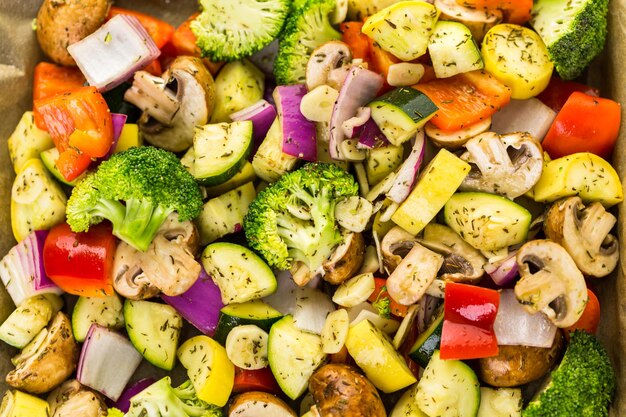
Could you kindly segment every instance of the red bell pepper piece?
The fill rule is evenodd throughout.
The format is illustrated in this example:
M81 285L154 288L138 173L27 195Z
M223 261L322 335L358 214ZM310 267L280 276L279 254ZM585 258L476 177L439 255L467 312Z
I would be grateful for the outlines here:
M77 67L67 67L45 62L41 62L36 65L34 70L33 95L34 100L50 97L63 93L81 88L86 81L84 76Z
M588 289L588 301L583 312L583 313L577 322L571 326L563 328L566 338L569 338L569 333L578 330L583 330L594 335L596 333L600 319L600 304L598 298L592 291Z
M537 96L539 100L556 112L560 111L565 103L572 93L578 91L594 97L599 97L599 90L595 88L586 85L571 81L565 81L557 77L552 77L546 89Z
M398 303L389 296L386 287L386 279L382 278L375 278L375 289L368 299L374 306L378 310L380 315L387 315L384 313L388 313L398 317L405 317L408 312L408 306L403 305Z
M487 11L501 10L504 16L504 22L518 24L520 25L526 23L531 18L531 10L533 6L533 0L456 0L457 4L469 8Z
M234 381L233 392L238 393L250 391L260 391L277 394L281 394L281 390L272 373L269 367L255 370L248 370L237 367L235 367L235 377Z
M580 152L591 152L606 159L610 158L612 152L619 133L621 118L621 107L619 103L609 99L600 98L579 92L573 92L554 120L542 143L544 149L553 159Z
M439 109L430 122L441 130L455 131L474 124L486 118L491 116L503 106L509 103L511 94L510 89L486 72L480 70L456 75L445 79L439 79L414 85L413 87L421 91L429 97Z
M44 99L36 100L34 104L35 118L43 123L43 128L49 132L60 153L56 166L66 180L71 181L86 170L92 158L97 158L106 155L111 147L113 139L113 127L110 113L105 100L95 87L90 86Z
M174 27L168 23L156 18L139 12L118 7L111 7L107 19L108 20L120 14L133 16L138 19L141 24L152 38L158 48L161 49L171 38L174 32Z
M79 233L72 232L70 228L65 222L51 229L44 243L43 256L44 267L47 276L67 293L84 296L95 297L108 296L114 294L112 275L112 268L117 241L112 234L112 227L107 223L103 223L90 227L89 232Z
M498 355L498 346L493 327L499 305L500 294L496 291L476 286L450 282L446 284L444 303L444 322L442 332L440 348L440 355L442 359L473 359L494 356Z

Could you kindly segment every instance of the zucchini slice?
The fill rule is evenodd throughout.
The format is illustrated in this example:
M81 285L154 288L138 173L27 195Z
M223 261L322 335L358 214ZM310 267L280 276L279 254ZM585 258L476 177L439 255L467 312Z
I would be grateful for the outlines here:
M256 325L268 333L272 325L282 317L281 313L269 305L259 300L242 303L233 303L221 308L218 323L212 338L225 346L226 339L230 331L238 326L247 325Z
M91 325L95 323L108 328L115 329L121 329L124 325L123 305L121 299L116 293L111 296L105 297L79 297L73 310L72 317L72 328L75 339L79 342L84 342Z
M273 293L277 287L277 281L271 269L262 259L248 248L233 243L220 242L207 245L202 255L202 262L206 271L213 279L220 288L223 304L240 303L264 297Z
M399 87L385 94L368 104L371 109L371 116L381 130L392 144L398 146L410 139L423 126L434 116L438 108L429 97L420 91L413 88Z
M482 58L478 47L472 36L470 29L462 23L449 21L438 21L428 47L434 70L437 78L447 78L462 73L480 69L484 67Z
M239 172L251 150L253 126L251 121L237 121L239 122L211 124L196 128L193 147L194 151L194 160L193 173L197 181L204 185L212 186L226 182Z
M225 345L227 355L231 362L236 366L243 369L254 370L265 368L268 364L268 333L262 329L254 325L243 325L236 327L228 334Z
M170 305L146 301L138 301L126 300L124 307L124 316L127 332L132 343L139 352L152 364L162 369L170 370L174 367L179 338L183 323L182 318Z
M409 351L409 356L417 362L421 366L425 368L430 360L435 350L439 349L440 345L442 330L443 326L444 312L443 308L440 308L434 319L425 331L421 333Z

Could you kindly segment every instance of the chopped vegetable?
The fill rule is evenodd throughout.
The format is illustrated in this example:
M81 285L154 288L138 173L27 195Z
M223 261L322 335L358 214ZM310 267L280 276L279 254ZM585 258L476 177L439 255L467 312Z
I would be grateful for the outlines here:
M315 162L317 159L316 132L314 123L306 119L300 111L301 102L307 91L305 85L301 84L287 86L279 86L275 88L273 95L276 106L279 122L282 128L283 145L282 149L285 154L297 157L304 160Z
M56 295L48 294L29 298L19 305L3 323L0 327L0 339L6 343L19 349L21 349L31 342L42 329L47 326L49 321L58 310L54 304L50 301ZM58 304L62 306L62 301L58 298Z
M181 221L195 218L200 213L202 202L198 185L173 154L151 147L142 147L115 154L107 161L103 162L95 173L88 176L74 188L68 204L67 215L68 224L76 232L88 230L90 225L99 223L105 218L113 223L113 234L134 247L144 251L148 248L159 228L170 213L177 212Z
M35 66L33 84L33 100L46 98L78 89L82 87L86 81L84 76L77 67L67 67L45 62L41 62Z
M10 157L15 173L18 174L30 159L37 158L41 152L54 147L54 143L48 132L37 127L34 118L33 112L27 110L23 115L7 142Z
M166 22L149 15L133 10L126 9L114 6L110 8L107 18L109 20L118 15L126 15L135 17L141 24L148 33L154 42L157 48L161 49L169 42L174 32L174 27Z
M101 91L107 91L119 85L131 77L134 72L146 66L160 55L160 51L146 30L135 16L123 14L114 17L93 33L78 42L74 43L67 48L89 83Z
M4 417L46 417L50 416L49 411L49 406L46 401L34 396L22 392L17 390L13 391L9 390L4 394L0 408L0 415Z

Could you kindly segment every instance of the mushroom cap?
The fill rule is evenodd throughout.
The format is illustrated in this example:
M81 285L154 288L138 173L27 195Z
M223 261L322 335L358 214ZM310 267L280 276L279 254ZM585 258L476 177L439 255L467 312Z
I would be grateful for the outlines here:
M174 152L180 152L189 148L193 143L195 126L203 125L207 123L213 111L215 99L215 87L213 77L199 58L187 56L179 56L173 61L168 70L164 73L162 78L167 82L167 87L174 87L177 99L180 103L179 108L169 125L165 125L151 118L146 111L139 120L140 128L146 141L155 146Z
M324 272L323 279L332 284L338 285L355 275L363 263L365 251L365 243L361 233L349 233L344 236L344 242L337 247L329 259L323 265Z
M584 277L567 251L560 245L549 240L534 240L524 244L517 253L516 260L521 277L514 289L517 298L527 311L533 314L543 312L557 327L564 328L572 325L579 319L583 312L588 299L588 295Z
M138 251L121 241L115 254L114 267L114 287L119 294L129 299L140 300L153 297L162 292L169 296L177 296L187 291L196 282L201 270L201 265L195 259L195 255L199 247L199 234L195 225L191 221L179 222L177 213L172 213L161 226L155 237L145 252Z
M84 386L74 379L67 381L50 393L47 400L50 405L50 413L51 417L105 417L107 414L107 406L102 396Z
M64 313L58 312L48 327L41 332L46 332L42 341L36 336L35 343L40 343L34 350L26 355L19 355L16 359L16 368L7 374L6 381L12 387L35 394L39 394L47 392L58 386L70 376L76 368L78 357L78 346L73 336L70 320Z
M326 84L330 73L334 69L343 67L344 65L349 64L352 59L352 54L347 44L340 41L329 41L315 49L308 61L306 69L306 86L309 91L318 86Z
M501 135L491 132L487 132L470 139L465 145L467 151L461 155L461 159L471 164L472 168L459 188L464 191L480 191L499 194L511 198L519 197L529 191L539 180L543 171L543 151L539 142L528 133L520 132Z
M547 237L563 246L571 256L579 269L585 274L596 277L603 277L611 273L617 265L619 257L619 243L616 237L609 233L618 220L598 202L585 206L580 197L574 196L554 203L549 209L544 226L544 230Z
M383 238L380 245L383 258L383 264L388 273L392 273L402 261L402 260L416 243L418 243L418 239L400 226L395 226L386 233Z

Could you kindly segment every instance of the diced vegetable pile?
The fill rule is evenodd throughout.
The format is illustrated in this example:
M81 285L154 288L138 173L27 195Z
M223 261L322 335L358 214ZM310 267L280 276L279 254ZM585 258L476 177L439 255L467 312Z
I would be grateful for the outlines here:
M40 45L51 61L35 66L33 110L25 113L7 143L16 175L11 194L11 220L16 244L0 262L0 277L17 308L0 326L0 340L17 349L0 417L124 416L129 417L457 416L466 417L606 416L617 381L608 354L594 335L600 319L600 304L593 290L597 280L610 280L620 257L614 206L624 200L621 181L610 161L620 128L621 106L583 83L588 64L604 49L608 0L412 0L200 0L200 11L177 28L154 17L110 5L106 0L62 3L44 0L35 23ZM187 380L179 384L171 370L183 367ZM138 367L155 377L137 380Z

